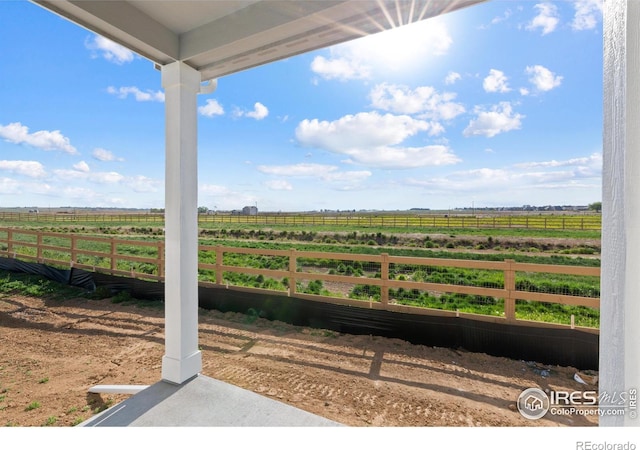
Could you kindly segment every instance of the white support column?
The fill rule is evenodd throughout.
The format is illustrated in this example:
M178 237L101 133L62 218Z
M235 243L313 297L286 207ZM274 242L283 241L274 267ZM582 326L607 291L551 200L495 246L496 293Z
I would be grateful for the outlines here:
M599 384L600 395L618 395L640 389L640 140L640 3L635 0L606 0L604 4L604 102L602 252L601 285L600 363ZM628 410L621 416L604 415L599 418L599 426L639 426L640 421L637 417L638 409Z
M181 62L176 62L162 67L162 85L165 91L166 147L165 220L166 265L165 272L165 352L162 361L162 379L176 384L180 384L198 374L202 368L202 358L198 346L198 234L197 211L197 95L200 89L201 76L199 72Z

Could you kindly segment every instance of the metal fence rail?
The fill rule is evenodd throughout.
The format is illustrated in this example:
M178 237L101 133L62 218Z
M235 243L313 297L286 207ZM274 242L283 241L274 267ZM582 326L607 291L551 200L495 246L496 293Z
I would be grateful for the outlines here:
M601 230L601 214L543 214L539 215L517 214L386 214L361 213L321 214L310 213L306 214L284 213L280 214L264 213L255 215L225 214L199 214L199 223L239 225L243 224L301 226L335 226L409 228L492 228L497 229L514 228L561 230ZM164 215L159 213L100 214L53 213L20 213L0 212L0 221L9 222L97 223L106 223L157 224L161 227L164 223Z

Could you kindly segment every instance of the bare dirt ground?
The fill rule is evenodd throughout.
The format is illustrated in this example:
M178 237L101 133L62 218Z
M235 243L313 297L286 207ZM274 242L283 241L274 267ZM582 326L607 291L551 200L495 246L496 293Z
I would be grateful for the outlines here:
M274 322L241 314L201 311L199 340L203 356L203 374L247 389L350 426L411 427L438 426L553 427L596 426L597 416L549 416L536 421L526 419L517 411L516 400L521 391L530 387L572 390L592 389L573 380L576 369L543 365L451 349L414 345L400 340L369 336L356 336ZM88 389L95 384L153 384L161 378L161 359L164 353L163 310L128 304L114 304L108 299L45 300L19 296L0 297L0 425L30 427L52 426L67 427L80 423L105 408L124 400L127 396L88 394Z

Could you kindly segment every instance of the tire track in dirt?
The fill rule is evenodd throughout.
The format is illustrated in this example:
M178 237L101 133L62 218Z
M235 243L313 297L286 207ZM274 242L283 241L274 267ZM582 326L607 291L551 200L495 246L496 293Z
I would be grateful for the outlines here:
M339 382L340 388L318 379L316 374L304 375L283 372L278 368L271 366L268 372L257 367L252 369L227 364L222 370L215 373L218 378L233 384L244 387L258 393L298 406L302 403L314 405L309 411L316 413L320 410L325 416L348 425L397 426L418 426L449 425L474 426L487 424L485 418L480 419L468 413L449 414L450 404L443 405L443 401L429 401L425 398L416 400L416 393L406 393L388 386L372 387L369 380L353 382L353 388L348 381ZM377 388L382 394L374 393Z
M313 355L303 355L294 352L284 343L274 345L258 341L251 346L256 352L226 357L220 369L211 372L214 377L296 406L304 404L309 411L349 425L398 426L422 426L456 424L464 426L487 424L487 418L461 413L453 415L447 413L451 406L450 394L435 395L427 389L411 388L388 381L382 381L370 378L368 370L361 370L359 376L348 373L332 372L329 363L325 368L305 367L302 371L297 365L305 366L306 360L313 359ZM353 354L349 357L365 361L369 364L375 364L375 358L364 358L360 355ZM269 358L275 354L296 355L292 357ZM499 418L490 420L496 425L504 422ZM253 360L251 366L247 368L247 360ZM240 365L236 365L236 358L241 358Z
M401 348L399 342L365 336L344 336L348 342L334 338L313 337L303 341L292 338L287 332L283 335L258 334L243 330L233 335L237 347L204 371L208 375L351 426L516 426L562 425L564 419L533 423L521 417L515 408L515 400L528 381L516 378L525 375L522 362L497 358L512 367L508 373L501 373L492 358L487 355L458 352L454 350L415 346L408 351Z

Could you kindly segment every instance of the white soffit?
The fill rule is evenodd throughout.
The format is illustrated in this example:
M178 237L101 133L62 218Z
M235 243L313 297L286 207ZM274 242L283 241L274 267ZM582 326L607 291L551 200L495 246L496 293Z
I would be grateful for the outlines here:
M201 72L203 80L216 78L267 63L439 15L487 0L227 0L75 0L31 0L35 3L73 22L120 44L160 65L181 61Z

